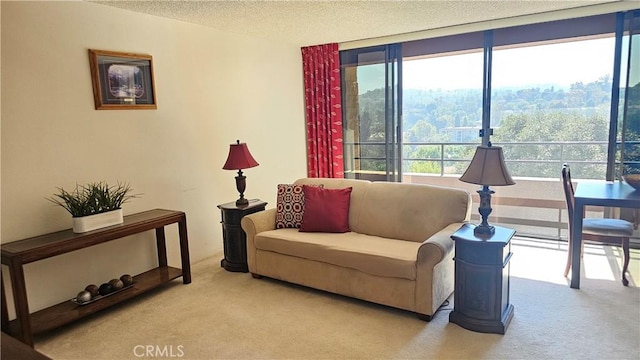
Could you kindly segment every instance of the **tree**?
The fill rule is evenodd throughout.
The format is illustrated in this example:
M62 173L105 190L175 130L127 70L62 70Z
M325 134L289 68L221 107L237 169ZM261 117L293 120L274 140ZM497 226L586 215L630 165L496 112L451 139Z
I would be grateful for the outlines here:
M513 176L531 177L557 177L558 171L558 161L607 161L607 146L608 122L604 114L598 113L590 117L584 115L577 112L548 112L539 111L531 113L511 114L504 119L500 128L494 132L493 142L507 143L504 147L505 158L520 161L509 164L509 170ZM592 164L588 164L574 168L574 177L591 178L604 178L605 167ZM585 142L600 141L604 144L585 143L575 145L561 144L568 141L578 141Z
M573 167L574 176L586 178L604 178L607 149L612 82L609 76L603 76L596 81L587 83L579 82L572 84L568 90L551 86L546 88L530 87L493 89L491 103L491 122L494 132L493 143L507 143L504 148L506 159L522 161L508 163L513 176L558 177L558 161L594 161L599 163ZM454 134L470 134L469 128L480 127L482 116L482 89L432 90L405 89L403 93L403 155L405 159L428 159L441 156L433 153L432 149L440 146L405 145L414 142L422 143L465 142L474 141L466 137L454 138ZM361 154L382 159L386 157L384 144L385 136L384 89L375 89L359 96L360 132L360 143L371 143ZM640 83L628 89L626 137L628 141L640 141ZM455 147L448 144L445 149L445 173L462 173L468 164L458 159L470 159L473 154L474 146ZM439 163L431 160L405 162L406 171L437 173L441 171ZM640 161L640 144L626 143L624 162ZM385 170L385 160L361 161L362 170ZM572 141L584 142L577 145L562 143ZM634 172L640 172L640 165L634 165ZM625 171L633 170L631 164Z

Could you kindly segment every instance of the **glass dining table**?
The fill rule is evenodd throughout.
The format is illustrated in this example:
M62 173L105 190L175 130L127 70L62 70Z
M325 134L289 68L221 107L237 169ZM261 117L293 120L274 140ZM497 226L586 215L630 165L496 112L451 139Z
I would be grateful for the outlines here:
M631 208L640 209L640 190L636 190L624 182L620 181L610 182L582 182L578 183L574 194L574 209L570 241L572 241L571 268L571 279L570 288L580 289L580 278L582 229L584 209L586 205L609 207Z

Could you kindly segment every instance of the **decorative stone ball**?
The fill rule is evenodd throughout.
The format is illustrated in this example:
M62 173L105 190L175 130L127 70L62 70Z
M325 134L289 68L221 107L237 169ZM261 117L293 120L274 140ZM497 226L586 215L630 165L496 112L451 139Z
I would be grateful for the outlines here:
M640 191L640 174L625 174L627 175L623 175L623 179L624 179L626 183L633 187L635 190Z
M85 303L91 300L92 298L91 292L84 290L78 293L76 297L76 301L79 303Z
M93 298L99 295L99 290L98 286L94 284L89 284L85 289L85 291L89 292L91 296L91 298Z
M128 274L125 274L121 276L120 279L122 281L124 286L128 286L132 284L133 282L133 278L132 276Z
M104 283L100 285L99 290L99 294L104 296L112 292L113 292L113 287L111 284L107 283Z
M110 280L109 283L112 287L113 291L117 291L123 288L124 284L122 283L124 282L119 279L115 279Z

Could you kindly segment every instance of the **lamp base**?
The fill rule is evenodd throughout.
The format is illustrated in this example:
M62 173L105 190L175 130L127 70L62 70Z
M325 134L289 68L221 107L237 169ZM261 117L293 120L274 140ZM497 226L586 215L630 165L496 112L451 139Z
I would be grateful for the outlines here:
M495 227L491 225L484 225L480 224L482 225L477 225L474 229L474 235L478 236L479 237L484 237L493 235L495 232Z
M246 206L250 203L249 202L246 198L242 197L235 201L236 206Z
M495 191L490 190L488 186L483 185L482 189L478 190L477 192L480 198L480 205L478 209L482 219L481 224L477 225L474 231L474 235L481 237L485 237L493 235L495 232L494 226L488 224L487 220L492 211L491 204L491 195Z
M235 177L237 190L239 192L239 196L240 196L238 200L236 200L236 206L244 206L248 205L248 201L244 196L244 192L246 188L246 177L243 175L242 170L239 170L237 176Z

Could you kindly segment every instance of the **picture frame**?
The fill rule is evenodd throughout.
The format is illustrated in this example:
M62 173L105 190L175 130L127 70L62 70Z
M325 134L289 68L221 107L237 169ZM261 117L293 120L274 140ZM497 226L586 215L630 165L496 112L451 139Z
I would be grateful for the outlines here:
M152 55L89 49L89 55L95 107L96 110L139 109L157 109L155 88L154 83L153 62Z

